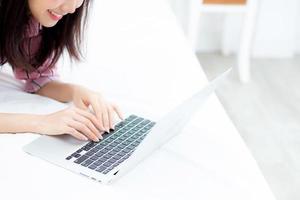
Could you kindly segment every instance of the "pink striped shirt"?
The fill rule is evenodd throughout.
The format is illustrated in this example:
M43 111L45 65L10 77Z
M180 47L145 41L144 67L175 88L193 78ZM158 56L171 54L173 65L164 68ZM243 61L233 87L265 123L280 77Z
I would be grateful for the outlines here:
M29 72L27 70L18 68L16 66L14 69L14 74L16 78L24 81L25 83L24 91L31 93L34 93L46 84L51 81L60 79L58 73L57 75L57 70L56 66L49 68L50 63L52 58L48 58L43 64L44 65L39 66L35 71ZM25 35L26 36L23 42L22 47L28 49L27 52L29 57L36 54L37 50L38 50L41 43L41 32L40 34L41 29L40 25L36 20L32 19L31 20L27 29Z

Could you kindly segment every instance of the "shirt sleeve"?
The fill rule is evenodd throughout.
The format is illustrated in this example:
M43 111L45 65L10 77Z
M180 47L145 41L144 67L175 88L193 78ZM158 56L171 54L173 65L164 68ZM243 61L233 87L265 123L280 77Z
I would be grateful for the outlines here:
M55 66L51 68L48 67L50 63L50 59L49 59L41 66L34 71L30 72L24 69L16 69L14 70L14 74L17 79L24 80L25 82L24 91L28 92L29 93L34 93L36 92L45 85L50 82L55 80L59 80L59 76L57 72L57 67Z

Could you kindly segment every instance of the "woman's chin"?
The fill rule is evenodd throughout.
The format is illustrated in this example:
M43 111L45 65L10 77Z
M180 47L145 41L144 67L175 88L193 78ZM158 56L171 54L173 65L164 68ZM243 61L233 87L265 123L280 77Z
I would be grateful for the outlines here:
M52 21L51 22L41 23L42 26L45 27L49 28L53 27L57 24L57 20L56 22Z

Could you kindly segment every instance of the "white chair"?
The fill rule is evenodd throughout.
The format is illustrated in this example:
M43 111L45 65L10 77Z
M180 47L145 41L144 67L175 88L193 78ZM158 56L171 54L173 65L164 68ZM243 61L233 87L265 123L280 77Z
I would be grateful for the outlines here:
M239 78L241 82L246 82L250 80L250 65L252 40L254 32L256 18L257 8L257 0L245 0L245 2L241 4L237 4L231 3L238 0L189 0L189 4L188 29L187 33L192 45L195 50L196 46L199 32L198 31L198 26L200 18L201 13L225 13L223 14L232 13L244 13L244 18L241 33L241 37L239 45L239 49L237 55L237 62L238 72ZM226 52L223 45L222 52ZM238 1L244 1L240 0Z

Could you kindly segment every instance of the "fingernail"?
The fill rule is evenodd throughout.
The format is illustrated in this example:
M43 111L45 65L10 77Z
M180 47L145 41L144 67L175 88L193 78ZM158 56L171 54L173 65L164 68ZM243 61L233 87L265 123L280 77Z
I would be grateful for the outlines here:
M88 141L88 138L87 137L83 137L82 138L84 141Z
M102 137L101 133L97 135L99 139L103 139L103 135Z

